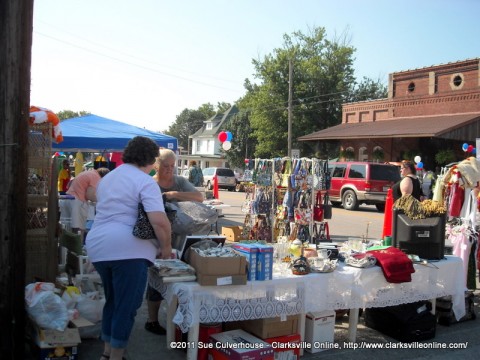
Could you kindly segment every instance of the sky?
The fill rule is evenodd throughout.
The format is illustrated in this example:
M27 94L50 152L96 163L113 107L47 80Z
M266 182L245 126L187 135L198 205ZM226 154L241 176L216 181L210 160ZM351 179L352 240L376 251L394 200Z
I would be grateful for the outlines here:
M382 81L386 85L390 73L480 57L480 41L479 0L223 0L35 0L34 9L30 105L45 107L57 112L64 110L83 111L155 131L166 131L184 109L196 109L205 103L234 102L245 95L244 79L255 80L252 61L273 53L274 49L283 47L283 35L299 31L306 34L314 27L325 27L327 39L333 39L345 34L356 51L354 55L355 75L359 81L364 77Z

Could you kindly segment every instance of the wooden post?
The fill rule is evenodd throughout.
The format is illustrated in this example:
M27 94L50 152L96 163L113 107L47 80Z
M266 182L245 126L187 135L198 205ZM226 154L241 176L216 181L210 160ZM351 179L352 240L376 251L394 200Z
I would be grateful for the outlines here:
M2 324L2 336L0 336L0 352L2 359L24 359L25 317L24 294L26 226L25 228L26 207L28 131L30 88L30 77L33 15L33 0L2 0L0 4L0 186L0 217L1 221L0 230L0 295L0 324Z

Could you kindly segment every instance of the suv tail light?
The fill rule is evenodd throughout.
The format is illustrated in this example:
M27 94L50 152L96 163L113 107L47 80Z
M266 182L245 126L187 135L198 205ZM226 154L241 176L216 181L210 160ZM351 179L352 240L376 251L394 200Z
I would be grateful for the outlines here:
M366 183L365 181L365 191L369 192L370 190L371 192L371 183L367 181Z

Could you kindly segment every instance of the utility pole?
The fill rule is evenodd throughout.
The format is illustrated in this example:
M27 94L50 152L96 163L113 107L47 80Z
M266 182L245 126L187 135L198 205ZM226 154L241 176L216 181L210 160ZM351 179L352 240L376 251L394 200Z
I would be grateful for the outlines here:
M287 156L291 158L292 142L292 108L293 86L293 63L291 58L289 61L289 80L288 104L288 145Z
M2 205L0 209L0 268L2 272L0 279L0 323L2 327L2 334L0 338L0 352L2 359L25 359L25 308L26 240L27 206L28 153L29 108L31 75L31 57L33 18L33 0L18 1L14 0L1 0L0 5L0 158L0 189L0 201Z

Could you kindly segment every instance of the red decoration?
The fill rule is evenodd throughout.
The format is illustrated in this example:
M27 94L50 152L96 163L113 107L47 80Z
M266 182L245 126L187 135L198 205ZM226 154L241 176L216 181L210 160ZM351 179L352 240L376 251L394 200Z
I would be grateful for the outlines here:
M468 152L472 152L474 147L471 145L469 145L467 149Z
M218 136L218 140L223 143L224 142L226 141L227 137L227 133L223 131L219 133Z
M213 178L213 195L215 199L219 199L219 195L218 178L216 174Z
M386 203L385 202L384 215L384 222L382 235L382 239L386 236L391 236L392 234L393 209L393 195L391 187L387 192Z

